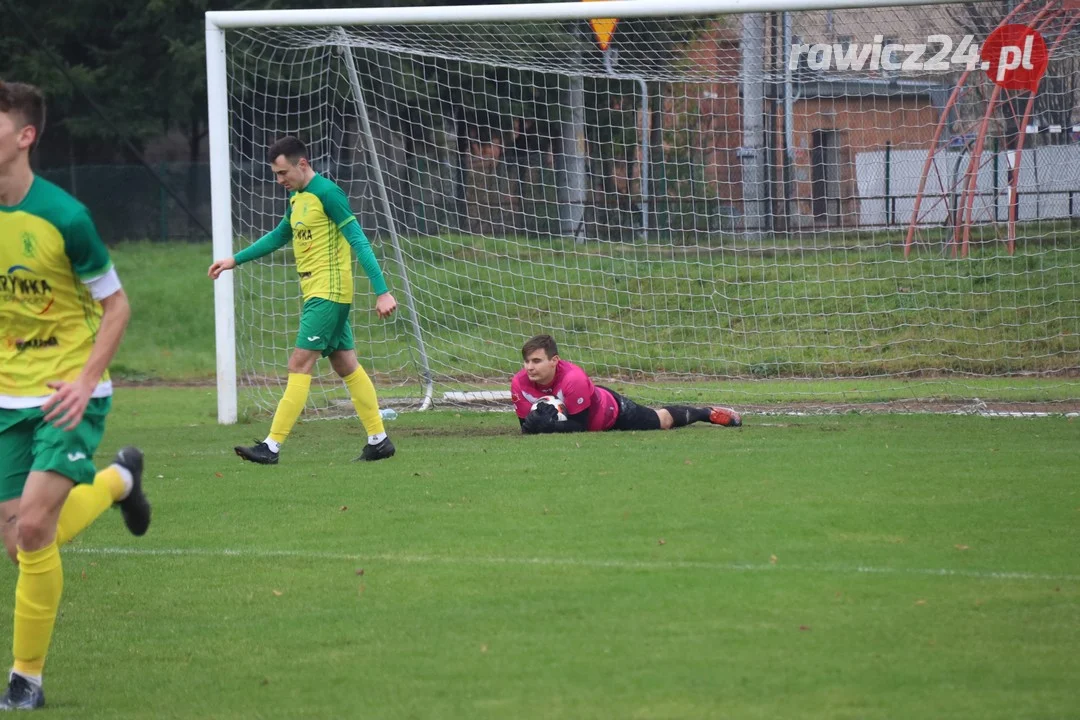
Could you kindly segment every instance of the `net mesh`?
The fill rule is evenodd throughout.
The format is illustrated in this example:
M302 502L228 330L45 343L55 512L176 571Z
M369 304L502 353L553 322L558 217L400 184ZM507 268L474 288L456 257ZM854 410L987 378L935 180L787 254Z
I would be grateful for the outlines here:
M404 310L392 323L376 320L369 283L358 280L353 318L358 354L387 400L418 403L425 372L433 378L437 403L449 392L506 388L526 338L543 331L556 337L562 356L586 367L596 379L628 386L642 396L740 403L759 397L755 386L730 381L788 377L787 397L811 403L994 397L1043 402L1076 401L1080 351L1077 223L1080 159L1075 113L1078 45L1069 10L1021 3L1010 19L1037 27L1051 51L1049 69L1032 103L1027 91L998 91L983 71L967 73L959 45L969 35L978 47L1016 5L998 2L926 7L621 20L606 54L583 21L257 29L227 33L234 221L237 247L254 240L279 222L286 200L267 168L264 149L279 136L293 133L308 143L314 167L343 186ZM257 406L272 409L283 387L285 362L297 331L300 301L291 250L283 250L237 271L238 369ZM347 398L327 366L313 387L312 408L333 411ZM884 62L872 62L875 46L905 45ZM375 171L361 116L365 109L381 172ZM910 62L912 44L928 46L921 65ZM944 69L926 66L949 43ZM349 60L356 66L359 89L350 81ZM875 383L824 382L875 378ZM401 295L405 275L413 296ZM379 200L382 180L390 207Z

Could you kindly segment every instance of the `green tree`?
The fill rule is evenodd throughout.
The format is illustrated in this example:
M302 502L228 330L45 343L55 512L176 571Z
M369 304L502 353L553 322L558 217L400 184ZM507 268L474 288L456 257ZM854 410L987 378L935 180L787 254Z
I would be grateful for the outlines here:
M0 76L42 85L50 97L49 139L39 150L39 166L130 160L128 146L140 153L149 141L172 132L185 137L190 160L202 158L207 135L204 16L207 10L272 9L296 4L287 0L148 0L140 12L132 12L130 0L83 0L79 2L0 0L9 10L0 31ZM408 168L454 144L452 225L466 229L464 154L470 141L489 142L496 136L508 141L508 192L517 193L511 225L521 231L532 218L532 232L547 233L535 219L551 216L553 177L542 159L557 151L572 126L564 118L567 61L582 23L531 23L527 32L495 29L461 51L454 39L477 33L468 27L410 28L412 35L451 38L445 53L423 56L366 47L355 52L369 106L376 108L404 140ZM594 185L609 186L616 147L635 147L634 83L596 79L585 92L587 126L603 129L588 136ZM658 79L677 62L687 40L702 27L701 21L623 20L616 35L621 72L639 74ZM418 183L401 177L399 207L408 222ZM263 77L295 96L298 89L268 60ZM586 70L603 72L603 58L597 50L581 57ZM402 29L380 28L366 31L393 41ZM308 8L341 6L340 0L307 0ZM335 88L342 106L348 102L349 88ZM255 101L265 107L274 94L265 90ZM193 174L186 185L190 196L197 191ZM606 193L618 209L627 201ZM369 5L398 5L392 0L377 0ZM612 99L626 94L625 103Z

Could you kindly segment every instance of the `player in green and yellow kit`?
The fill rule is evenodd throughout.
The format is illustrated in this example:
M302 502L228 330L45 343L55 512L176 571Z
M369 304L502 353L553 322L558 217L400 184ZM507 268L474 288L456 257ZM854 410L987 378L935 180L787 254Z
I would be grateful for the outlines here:
M289 359L287 388L277 407L267 439L252 446L239 446L234 449L241 458L263 464L277 464L281 447L302 412L309 393L312 369L320 356L328 357L335 372L343 379L357 413L368 434L368 443L357 460L379 460L392 456L396 450L385 432L373 383L358 362L349 319L353 289L350 245L355 251L376 295L376 312L382 319L391 316L397 305L388 288L369 243L349 206L347 196L335 183L312 170L304 143L289 135L273 143L267 157L277 181L290 192L284 219L275 229L231 258L214 261L207 274L215 280L222 272L268 254L292 242L304 302L295 347Z
M111 466L97 473L92 462L111 406L112 387L106 368L118 347L130 316L130 307L109 256L85 207L58 187L33 174L28 155L42 133L45 114L45 99L37 87L0 81L0 515L5 546L20 568L15 593L13 640L14 664L0 710L43 707L42 673L60 601L63 577L59 548L115 503L120 505L127 526L136 536L147 532L151 510L141 487L143 456L136 448L123 448Z

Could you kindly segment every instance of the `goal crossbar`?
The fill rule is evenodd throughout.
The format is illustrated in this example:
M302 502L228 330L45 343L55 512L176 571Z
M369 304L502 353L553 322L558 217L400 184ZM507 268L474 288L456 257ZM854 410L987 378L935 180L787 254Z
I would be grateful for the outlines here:
M638 18L665 16L720 15L809 10L819 11L857 8L915 6L954 4L954 0L801 0L608 0L604 2L525 3L498 5L419 6L404 7L285 10L212 11L205 12L207 31L264 27L298 27L403 24L429 24L475 22L499 22L569 20L581 20L599 17Z

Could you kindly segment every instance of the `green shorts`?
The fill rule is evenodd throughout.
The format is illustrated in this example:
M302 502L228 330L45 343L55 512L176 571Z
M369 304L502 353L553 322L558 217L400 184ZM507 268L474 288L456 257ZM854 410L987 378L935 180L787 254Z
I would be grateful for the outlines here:
M337 350L351 350L355 348L354 340L349 319L352 305L335 302L321 298L311 298L304 303L301 313L300 327L296 340L296 347L308 350L320 351L324 358Z
M4 458L0 470L0 502L20 497L28 475L32 471L53 471L78 483L92 483L97 472L92 459L104 433L106 417L111 408L112 397L91 399L81 422L74 430L66 431L44 421L45 413L42 408L13 409L0 409L0 458Z

